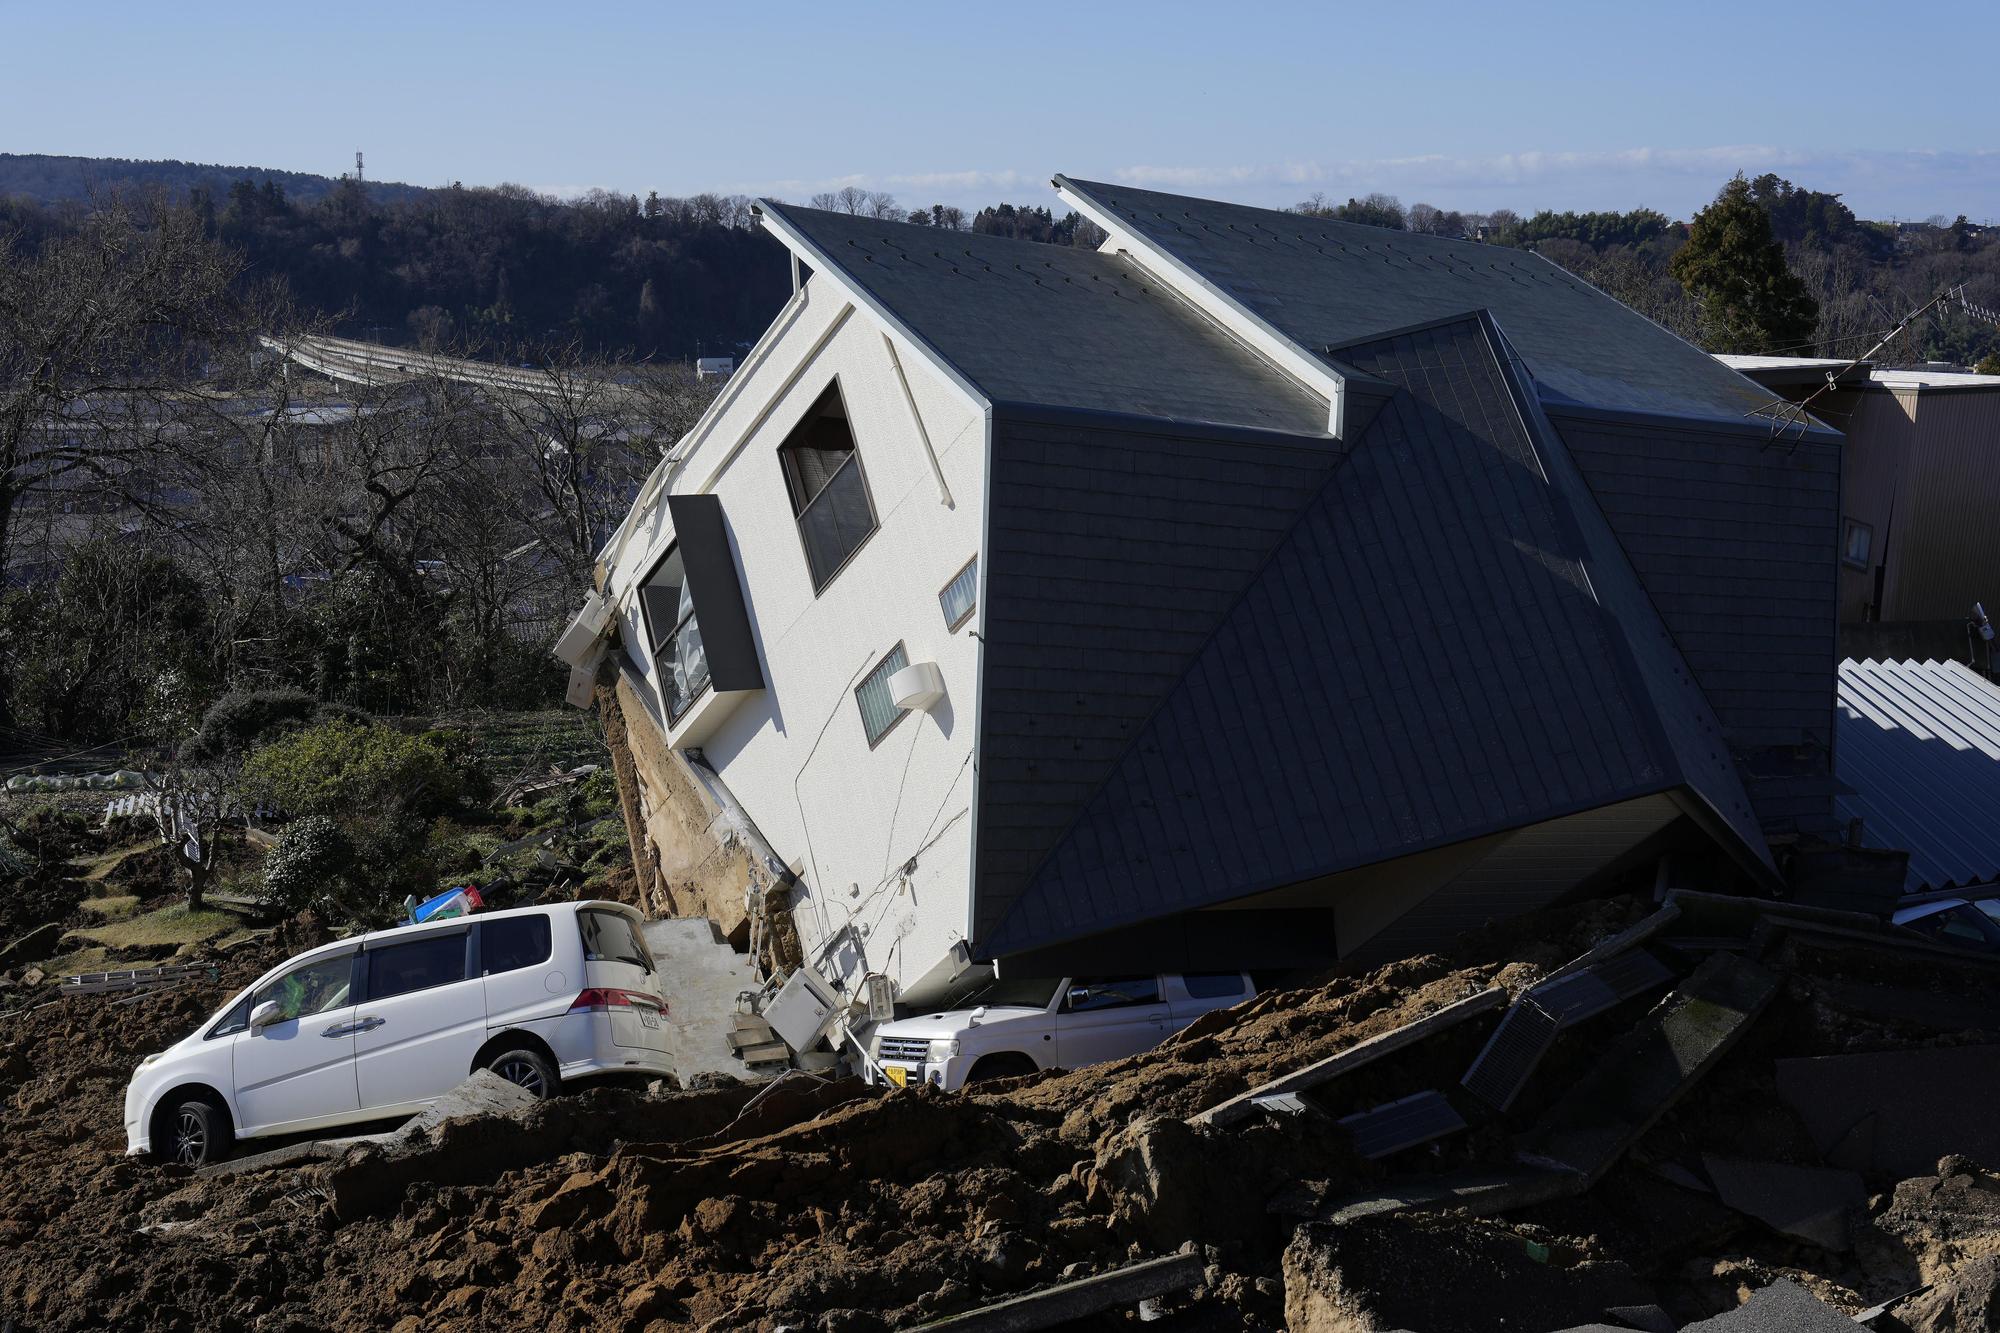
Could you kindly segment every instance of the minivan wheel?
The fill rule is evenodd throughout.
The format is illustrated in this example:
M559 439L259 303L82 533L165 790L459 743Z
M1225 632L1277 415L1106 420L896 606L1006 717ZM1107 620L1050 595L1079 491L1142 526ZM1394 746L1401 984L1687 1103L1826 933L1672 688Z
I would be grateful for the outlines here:
M179 1165L198 1167L221 1161L228 1155L232 1136L226 1113L210 1101L191 1100L182 1103L176 1108L168 1125L164 1159Z
M559 1076L549 1060L538 1052L522 1047L501 1052L488 1063L487 1068L503 1078L524 1088L538 1098L545 1099L554 1096L559 1089Z

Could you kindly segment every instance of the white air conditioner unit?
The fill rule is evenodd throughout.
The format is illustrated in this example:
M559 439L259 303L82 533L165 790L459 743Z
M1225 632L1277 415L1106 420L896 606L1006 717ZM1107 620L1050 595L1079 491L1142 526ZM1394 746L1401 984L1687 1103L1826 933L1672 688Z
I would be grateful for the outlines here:
M828 984L809 967L800 967L793 972L778 993L764 1008L762 1017L793 1052L807 1051L824 1031L840 1007L840 1002Z
M566 702L575 708L588 709L592 705L597 674L597 665L594 660L590 665L579 665L571 667L566 693Z
M892 701L897 708L928 711L945 698L946 692L941 672L935 662L923 661L904 667L889 678L888 688Z
M596 646L610 620L612 607L599 593L592 591L587 596L583 606L558 639L554 647L555 656L574 667L590 664L594 667Z

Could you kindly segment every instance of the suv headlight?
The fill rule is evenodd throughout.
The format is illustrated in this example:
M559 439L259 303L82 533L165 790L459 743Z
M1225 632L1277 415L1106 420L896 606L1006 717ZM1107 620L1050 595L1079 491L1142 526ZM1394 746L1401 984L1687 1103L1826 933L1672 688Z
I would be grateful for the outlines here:
M960 1043L956 1038L947 1040L933 1040L929 1047L929 1057L933 1060L942 1060L958 1056L960 1052Z

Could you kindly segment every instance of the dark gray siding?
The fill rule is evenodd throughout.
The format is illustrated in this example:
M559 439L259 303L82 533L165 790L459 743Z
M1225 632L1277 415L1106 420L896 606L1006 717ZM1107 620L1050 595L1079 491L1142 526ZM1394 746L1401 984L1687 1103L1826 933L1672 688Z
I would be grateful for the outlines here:
M1001 410L995 420L981 631L985 642L979 749L978 869L973 908L978 933L990 929L1186 668L1339 456L1331 443L1200 431L1081 415Z
M982 911L975 951L1000 956L1671 788L1688 780L1668 733L1700 730L1700 717L1660 715L1700 704L1694 691L1652 698L1633 657L1666 643L1637 589L1610 606L1593 590L1592 557L1575 509L1591 502L1572 466L1545 467L1484 318L1471 317L1340 352L1342 360L1399 388L1104 781L996 929ZM1714 792L1717 802L1742 808L1740 789Z
M1773 443L1763 432L1557 416L1558 427L1650 597L1713 708L1767 831L1824 830L1831 820L1831 759L1835 688L1836 556L1839 527L1840 445L1819 439Z

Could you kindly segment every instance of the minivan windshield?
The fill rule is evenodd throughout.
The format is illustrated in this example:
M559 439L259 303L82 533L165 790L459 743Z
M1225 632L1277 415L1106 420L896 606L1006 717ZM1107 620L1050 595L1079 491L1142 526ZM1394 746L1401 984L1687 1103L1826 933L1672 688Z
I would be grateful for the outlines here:
M653 961L637 925L622 913L596 909L583 909L576 914L587 961L612 961L632 964L651 974L655 969Z
M958 1005L959 1009L980 1006L1025 1006L1043 1010L1049 1005L1061 983L1060 978L1018 978L997 978L986 986L969 994Z

